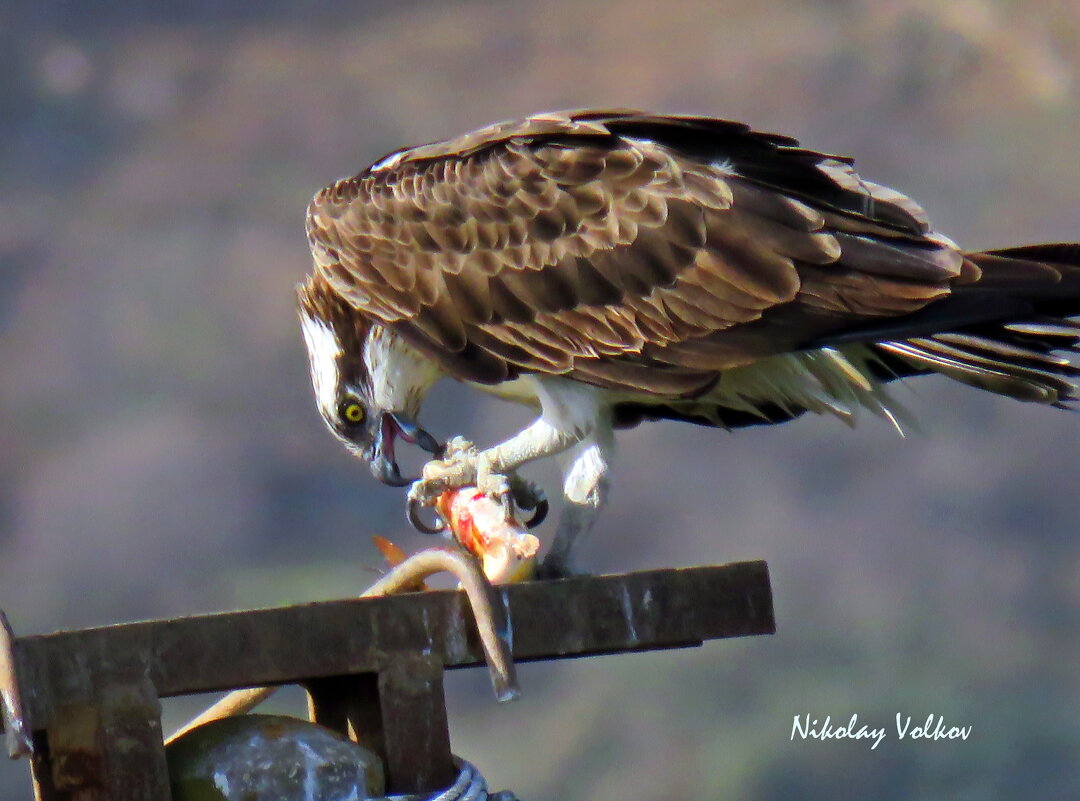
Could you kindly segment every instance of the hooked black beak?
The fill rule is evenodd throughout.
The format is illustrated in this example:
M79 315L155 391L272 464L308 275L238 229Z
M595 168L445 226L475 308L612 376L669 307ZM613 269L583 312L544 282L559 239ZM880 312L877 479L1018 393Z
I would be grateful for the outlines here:
M436 456L442 453L444 449L427 431L419 427L416 422L397 413L383 412L381 416L373 444L370 465L372 473L377 480L390 486L406 486L416 480L402 477L394 452L395 440L399 436L403 441L413 444Z
M404 441L417 446L438 458L443 455L444 447L437 442L434 437L412 420L397 413L388 413L387 415L396 426L399 434Z

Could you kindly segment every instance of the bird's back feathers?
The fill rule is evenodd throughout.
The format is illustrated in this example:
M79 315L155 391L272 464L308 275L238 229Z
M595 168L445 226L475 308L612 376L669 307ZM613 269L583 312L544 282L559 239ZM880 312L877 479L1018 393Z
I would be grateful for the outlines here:
M654 407L708 395L721 373L787 352L873 343L886 375L933 370L1002 394L1050 403L1070 400L1075 369L1053 352L1077 347L1076 327L1062 319L1080 311L1080 245L1043 246L968 254L931 230L922 208L904 195L859 178L848 159L803 149L796 140L726 121L617 111L553 113L492 126L452 140L395 152L358 175L320 191L309 208L308 231L318 278L362 315L396 331L452 375L471 381L498 382L528 372L563 376L649 400ZM767 419L798 413L796 409L763 411ZM639 404L626 415L646 414Z

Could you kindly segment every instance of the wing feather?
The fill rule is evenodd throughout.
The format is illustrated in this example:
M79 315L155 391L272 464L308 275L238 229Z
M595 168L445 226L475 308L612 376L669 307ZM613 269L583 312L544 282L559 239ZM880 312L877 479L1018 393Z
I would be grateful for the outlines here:
M317 194L308 210L308 234L318 274L363 313L397 329L460 377L490 376L492 381L526 371L569 375L596 384L661 395L700 393L716 379L715 371L862 324L872 317L908 314L949 294L950 283L978 272L951 243L930 233L923 211L904 195L860 179L847 160L803 149L791 138L755 132L738 123L694 117L668 117L625 111L585 111L547 114L496 125L450 140L400 151Z
M801 280L792 260L754 238L743 222L743 214L729 213L708 213L707 224L709 248L717 257L707 262L717 273L719 279L763 301L763 305L773 305L790 301L797 293Z

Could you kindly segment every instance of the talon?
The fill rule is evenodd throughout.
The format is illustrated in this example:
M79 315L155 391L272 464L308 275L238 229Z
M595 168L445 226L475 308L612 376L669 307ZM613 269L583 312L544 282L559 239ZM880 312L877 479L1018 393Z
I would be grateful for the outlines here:
M539 526L546 518L549 512L549 504L543 490L533 483L514 475L513 480L512 496L517 508L523 511L532 511L532 515L525 525L529 529Z
M434 526L428 525L420 516L420 509L422 505L419 500L413 498L409 498L407 505L406 517L411 525L421 533L428 535L433 535L442 533L446 528L446 524L441 518L437 516L437 521Z
M549 510L549 503L546 498L541 496L536 503L532 516L525 524L526 528L531 529L540 525L547 517Z

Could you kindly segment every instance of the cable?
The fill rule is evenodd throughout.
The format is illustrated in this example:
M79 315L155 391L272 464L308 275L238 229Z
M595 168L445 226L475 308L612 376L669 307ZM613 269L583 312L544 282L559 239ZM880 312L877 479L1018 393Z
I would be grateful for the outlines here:
M455 763L459 769L458 777L451 786L434 794L415 794L387 796L367 801L519 801L511 791L501 791L489 794L486 780L474 765L465 760L455 757Z

